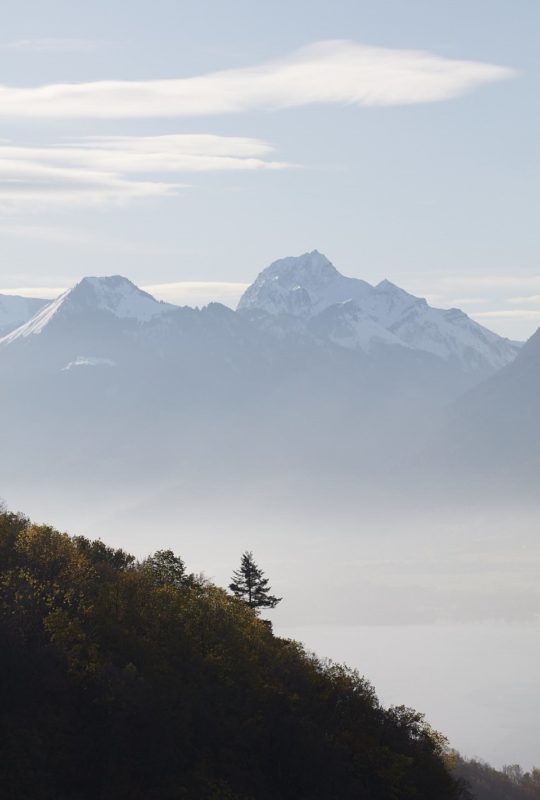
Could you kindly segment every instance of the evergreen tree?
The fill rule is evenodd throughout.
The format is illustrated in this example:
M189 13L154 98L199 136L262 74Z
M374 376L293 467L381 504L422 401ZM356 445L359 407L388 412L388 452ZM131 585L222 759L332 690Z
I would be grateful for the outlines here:
M240 568L233 573L232 580L229 588L236 597L244 601L249 607L254 609L265 608L274 608L282 599L269 594L271 589L268 578L264 577L264 573L255 563L252 552L247 551L242 555Z

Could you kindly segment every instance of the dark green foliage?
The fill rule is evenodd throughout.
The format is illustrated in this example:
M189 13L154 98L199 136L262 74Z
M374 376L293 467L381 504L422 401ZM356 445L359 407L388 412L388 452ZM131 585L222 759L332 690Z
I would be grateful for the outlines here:
M517 765L506 766L501 770L497 770L485 763L474 759L470 760L465 759L453 752L449 757L449 763L453 772L467 784L474 800L540 800L540 769L534 769L527 773Z
M353 671L308 656L297 642L276 638L251 608L214 586L186 576L180 559L161 553L139 565L125 553L82 538L74 538L7 513L0 514L0 797L12 800L408 800L449 800L462 796L444 761L444 741L411 709L382 710L370 685Z
M174 554L172 550L161 550L144 560L140 566L140 569L147 572L152 578L156 585L161 586L173 586L178 588L189 585L193 577L187 575L184 563L182 559Z
M236 597L242 600L252 609L269 608L273 608L283 599L270 595L269 579L265 578L263 572L255 563L252 552L247 551L242 555L240 568L233 573L232 581L229 588Z

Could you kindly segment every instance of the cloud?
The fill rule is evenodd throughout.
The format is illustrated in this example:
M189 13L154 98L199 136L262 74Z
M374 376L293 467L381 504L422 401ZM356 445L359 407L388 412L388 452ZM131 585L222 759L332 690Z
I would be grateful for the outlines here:
M243 112L253 110L276 110L318 104L351 104L361 106L388 106L432 102L457 97L483 84L512 77L517 74L510 68L479 62L448 59L423 51L371 47L345 40L321 41L293 52L289 57L252 67L221 71L193 77L142 81L113 80L82 83L51 84L33 88L0 86L0 115L40 119L64 117L123 118L193 116Z
M474 318L489 319L511 319L534 320L540 320L540 310L520 309L501 309L499 310L495 310L482 312L478 312L471 314Z
M268 159L273 147L261 140L243 137L229 137L201 134L179 134L158 136L123 136L88 138L69 143L44 146L25 146L0 143L0 203L10 206L33 205L100 205L108 203L124 204L133 200L173 195L188 184L178 182L177 177L186 173L282 169L291 165Z
M491 289L511 289L532 287L540 287L540 275L513 275L472 275L462 276L456 275L442 277L441 282L445 287L472 289L472 288Z
M73 245L77 246L84 245L86 251L91 249L100 253L125 255L148 256L160 258L173 256L177 257L190 258L197 254L193 250L179 245L171 245L144 239L131 235L128 240L109 236L70 226L15 222L13 223L0 223L0 237L18 239L26 241L36 241L54 245Z
M24 52L50 53L67 52L91 52L103 46L104 42L100 40L96 40L80 38L29 38L0 43L0 50Z
M0 289L0 295L14 295L24 297L47 299L54 299L67 290L65 287L61 288L55 287L18 287L16 288L12 288Z
M0 236L19 239L47 242L57 244L74 244L78 245L82 244L87 245L93 241L93 237L81 230L61 226L39 225L24 223L2 223L0 226Z
M509 298L508 302L515 304L524 304L531 303L535 304L540 303L540 295L528 295L530 296L519 297L515 297Z
M196 281L182 281L180 282L163 283L140 286L143 290L149 292L157 299L166 301L177 305L204 306L211 302L219 302L234 308L249 284L236 282ZM20 287L4 289L0 289L0 294L15 295L48 299L53 299L66 291L66 287L52 287Z
M203 306L211 302L219 302L234 308L249 284L245 283L231 282L189 281L148 285L141 287L158 299L167 301L178 305Z
M463 297L461 298L455 298L450 301L450 304L455 307L459 307L469 305L476 305L480 304L482 305L487 303L490 301L484 297Z

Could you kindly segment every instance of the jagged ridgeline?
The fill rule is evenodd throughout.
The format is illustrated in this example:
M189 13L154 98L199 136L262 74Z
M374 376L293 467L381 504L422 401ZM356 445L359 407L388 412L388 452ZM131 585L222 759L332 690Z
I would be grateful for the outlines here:
M28 508L39 491L55 495L59 486L88 491L89 483L129 494L136 483L150 494L173 484L181 505L191 503L193 475L200 475L207 485L218 485L241 506L246 493L254 497L262 484L280 486L285 463L297 484L297 496L338 492L350 484L353 499L361 486L367 499L382 484L396 496L447 494L451 484L468 493L477 473L491 474L498 468L519 494L527 487L537 493L529 462L537 465L540 449L536 436L524 465L522 441L529 441L535 418L538 370L530 368L535 343L524 348L482 327L458 309L437 309L386 280L376 285L342 275L325 256L315 251L280 260L263 270L242 297L236 312L215 302L200 310L159 302L123 277L86 278L52 302L12 297L0 297L0 439L11 457L0 465L2 493Z
M179 560L154 558L141 562L98 541L69 536L4 511L0 516L0 796L12 800L181 800L277 800L283 799L360 800L442 800L467 796L445 768L445 743L416 712L405 708L382 709L369 683L345 668L321 662L295 642L274 637L269 625L244 603L214 585L185 573Z

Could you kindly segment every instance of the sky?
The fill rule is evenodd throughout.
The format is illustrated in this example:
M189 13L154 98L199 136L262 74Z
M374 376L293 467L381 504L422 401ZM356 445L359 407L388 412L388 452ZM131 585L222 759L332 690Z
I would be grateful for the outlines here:
M0 291L52 297L85 275L123 274L164 300L198 305L216 299L233 306L246 285L273 259L319 249L344 273L376 283L386 278L442 307L457 306L500 334L524 340L540 326L540 267L535 236L539 212L540 56L538 45L540 7L536 0L293 0L264 3L259 0L167 0L120 2L4 1L0 41Z

